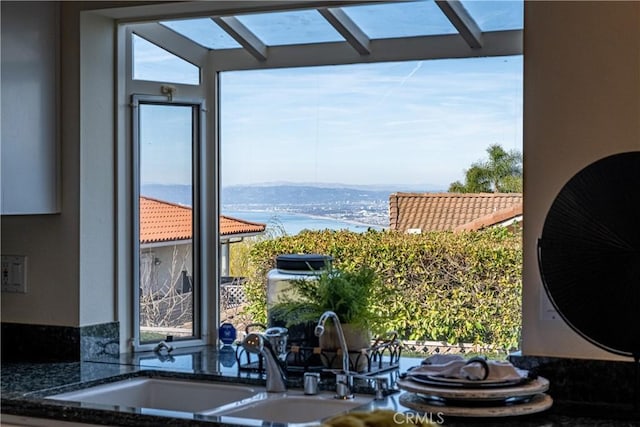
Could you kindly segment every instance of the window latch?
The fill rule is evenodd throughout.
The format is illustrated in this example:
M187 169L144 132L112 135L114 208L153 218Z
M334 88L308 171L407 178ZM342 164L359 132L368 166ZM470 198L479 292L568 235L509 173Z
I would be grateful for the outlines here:
M161 85L161 92L163 95L167 95L168 100L170 103L173 99L174 94L177 92L177 88L175 86L167 85Z

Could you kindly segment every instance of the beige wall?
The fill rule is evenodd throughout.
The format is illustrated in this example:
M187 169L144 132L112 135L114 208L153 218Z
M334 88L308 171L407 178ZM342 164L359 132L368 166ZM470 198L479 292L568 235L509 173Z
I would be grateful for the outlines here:
M563 185L578 171L598 159L616 153L640 149L640 2L548 2L526 1L525 6L524 84L524 127L525 215L523 294L523 354L568 356L583 358L617 358L592 346L569 329L563 321L544 314L549 305L543 290L537 264L536 247L548 209ZM603 283L603 292L609 284Z

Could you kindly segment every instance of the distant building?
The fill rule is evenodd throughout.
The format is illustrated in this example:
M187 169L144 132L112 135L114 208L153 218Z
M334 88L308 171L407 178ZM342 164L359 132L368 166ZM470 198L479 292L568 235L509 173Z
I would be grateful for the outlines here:
M192 282L192 211L190 207L152 198L140 196L140 260L141 284L142 292L156 292L165 293L172 287L177 286L179 292L186 292L191 290ZM221 266L221 276L229 276L229 266L228 245L235 242L239 242L248 237L262 234L266 228L265 224L252 222L226 216L220 216Z
M389 221L391 230L417 234L432 231L452 231L475 230L498 225L506 226L522 220L522 204L523 198L521 193L392 193L389 199Z

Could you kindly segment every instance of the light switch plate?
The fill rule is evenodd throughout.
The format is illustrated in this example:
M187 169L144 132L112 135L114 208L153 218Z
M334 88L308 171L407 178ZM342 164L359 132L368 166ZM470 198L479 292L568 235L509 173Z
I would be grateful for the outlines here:
M27 289L27 257L19 255L1 255L1 265L0 278L2 283L1 288L1 292L22 293L26 293Z

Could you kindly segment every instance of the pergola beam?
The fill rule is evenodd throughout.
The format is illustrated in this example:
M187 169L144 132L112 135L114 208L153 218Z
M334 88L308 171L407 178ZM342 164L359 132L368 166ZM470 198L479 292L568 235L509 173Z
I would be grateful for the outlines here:
M199 67L203 67L206 62L208 54L208 50L198 45L184 36L177 33L158 23L147 23L135 25L134 33L148 41L161 47L171 53Z
M338 8L322 8L317 10L345 39L360 55L367 55L371 53L369 45L370 41L366 34L362 31L358 25L354 23L342 9Z
M375 39L370 42L371 55L360 55L346 42L331 42L299 45L273 46L269 47L269 59L260 62L245 53L242 48L215 50L215 71L224 71L258 69L334 65L421 60L522 55L523 31L518 30L483 32L484 44L482 48L472 49L458 34L454 34L400 38Z
M469 14L460 1L456 0L436 0L435 2L469 46L473 49L477 49L483 47L482 35L482 31L470 14Z
M263 61L267 59L267 46L252 32L235 17L231 16L225 17L212 17L211 19L254 57L260 61Z

